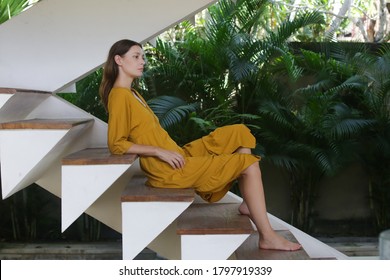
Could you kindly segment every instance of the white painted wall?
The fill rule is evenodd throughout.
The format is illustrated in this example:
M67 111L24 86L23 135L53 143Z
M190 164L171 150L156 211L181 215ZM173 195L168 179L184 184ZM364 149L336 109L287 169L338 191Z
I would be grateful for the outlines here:
M171 26L196 13L216 1L211 0L71 0L45 0L38 3L28 10L6 22L0 25L0 87L28 89L57 92L71 84L102 65L105 60L110 46L119 39L127 38L142 42L146 42Z

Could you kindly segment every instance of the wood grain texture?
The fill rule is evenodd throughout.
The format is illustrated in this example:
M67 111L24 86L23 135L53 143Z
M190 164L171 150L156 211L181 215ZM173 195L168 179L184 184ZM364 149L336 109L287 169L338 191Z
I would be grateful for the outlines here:
M126 187L121 197L122 202L160 202L189 202L193 201L195 197L195 193L194 189L190 188L186 189L168 188L156 188L145 185L146 177L142 176L137 176L132 178Z
M239 204L231 203L217 203L213 204L193 204L178 218L177 225L177 233L182 235L186 234L190 235L197 234L249 234L255 231L254 230L248 217L244 215L240 215L238 211Z
M136 160L138 156L134 154L112 155L108 148L89 148L71 154L67 156L62 159L62 165L89 165L112 164L132 164Z
M43 91L28 89L9 88L4 88L0 87L0 94L7 94L24 93L31 93L48 94L52 94L52 93L47 91Z
M309 256L304 249L296 251L267 250L261 249L258 248L258 241L259 239L258 232L254 232L236 251L235 254L237 259L242 260L307 260L311 258ZM281 231L276 231L281 235L290 241L297 242L297 241L291 232L287 230Z
M12 88L0 88L0 93L5 94L13 94L17 93L17 90Z
M89 123L94 121L94 119L27 119L29 120L11 121L13 122L0 123L0 129L69 129L78 125Z

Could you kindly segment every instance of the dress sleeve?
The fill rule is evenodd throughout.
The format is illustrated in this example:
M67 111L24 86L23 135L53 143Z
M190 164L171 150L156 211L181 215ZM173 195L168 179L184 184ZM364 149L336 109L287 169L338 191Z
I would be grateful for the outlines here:
M126 153L133 144L129 139L131 131L131 103L127 93L118 91L114 93L116 94L111 93L109 98L108 107L109 116L108 121L108 146L111 153L116 154L122 154Z

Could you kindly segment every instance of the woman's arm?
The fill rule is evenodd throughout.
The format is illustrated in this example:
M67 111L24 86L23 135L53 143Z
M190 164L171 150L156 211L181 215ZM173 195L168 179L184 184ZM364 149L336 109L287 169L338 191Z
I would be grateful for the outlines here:
M140 156L149 156L156 157L165 162L171 165L172 168L177 169L183 168L185 164L185 160L184 158L180 153L173 151L168 150L155 146L142 145L136 144L132 144L128 150L127 149L127 153L137 154Z
M132 126L131 119L131 102L129 93L125 91L117 91L114 95L110 95L108 106L109 113L108 128L108 145L112 154L120 154L127 153L136 154L140 156L149 156L156 157L170 165L175 169L183 167L185 163L184 158L180 153L173 151L166 150L156 146L142 145L134 143L128 140L128 137L131 133Z

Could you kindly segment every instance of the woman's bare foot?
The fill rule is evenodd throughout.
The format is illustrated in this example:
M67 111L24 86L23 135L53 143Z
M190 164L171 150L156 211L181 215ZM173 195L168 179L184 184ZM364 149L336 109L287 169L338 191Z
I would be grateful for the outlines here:
M262 235L259 240L259 248L262 249L274 250L295 251L301 249L301 245L297 243L292 242L279 235L274 231L272 230L271 232ZM239 213L242 215L246 215L250 218L250 212L248 207L246 203L242 202L238 209Z
M274 231L266 236L262 235L259 239L259 248L261 249L274 250L295 251L301 249L302 246L300 244L292 242L279 235L275 232Z
M274 231L273 230L270 232L266 234L268 235L263 235L259 240L259 248L262 249L271 250L294 251L298 250L302 248L301 244L295 243L290 241L279 235ZM247 206L244 200L238 208L238 212L239 211L241 215L246 215L250 217L248 218L251 218L249 210L248 205Z

